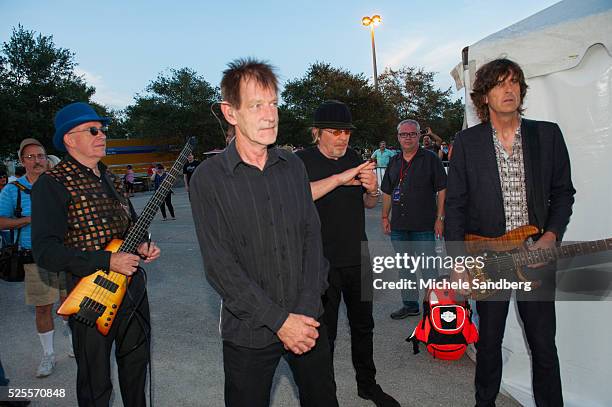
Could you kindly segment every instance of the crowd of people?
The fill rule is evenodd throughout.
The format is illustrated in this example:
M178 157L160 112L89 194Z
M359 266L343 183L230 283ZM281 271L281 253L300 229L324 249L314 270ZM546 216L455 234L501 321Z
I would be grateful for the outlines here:
M195 172L192 184L192 210L208 280L222 298L221 329L225 378L225 401L228 406L268 405L273 374L281 356L288 360L298 388L302 406L338 406L333 369L333 355L339 302L345 300L350 329L352 358L359 396L379 406L396 406L400 404L377 383L372 342L374 326L371 301L362 295L372 288L369 278L364 279L359 267L370 262L360 245L367 240L364 224L364 209L376 207L380 187L383 197L381 225L394 244L404 242L401 251L415 251L417 242L430 250L437 237L461 241L468 232L496 238L518 227L533 224L541 231L530 250L546 248L561 240L570 217L575 191L571 182L568 153L557 124L532 121L522 117L522 105L527 89L522 69L513 62L502 58L484 65L477 73L472 96L483 124L457 134L455 152L429 129L423 134L416 119L399 122L397 136L402 152L391 157L383 143L373 156L377 163L363 162L348 145L354 125L347 105L333 100L322 103L313 114L312 131L314 146L296 153L303 166L284 150L273 147L278 129L277 80L270 66L257 61L241 60L231 63L222 78L223 114L235 130L235 140L215 159L205 161ZM563 405L555 337L554 298L519 296L519 311L532 354L534 399L539 406ZM483 313L476 359L475 397L477 406L494 406L501 385L501 343L510 296L491 302L477 301L477 309ZM402 292L403 306L390 315L395 320L419 314L418 291ZM465 270L453 269L451 279L460 283L470 279ZM252 193L248 202L231 198L246 190ZM451 159L448 177L441 162L444 157ZM384 175L374 174L376 165L385 169ZM543 266L548 274L553 266Z
M355 129L348 105L334 99L323 102L312 113L312 146L293 153L275 146L278 128L278 80L271 65L248 58L230 63L221 80L221 110L231 129L226 150L200 163L191 154L182 170L207 279L221 297L220 331L227 406L268 406L275 371L281 357L287 360L299 392L300 406L338 406L333 360L340 302L346 303L358 396L380 406L401 405L377 380L373 341L374 331L371 273L361 273L364 265L370 266L364 211L380 206L380 226L397 252L433 253L436 240L462 241L467 232L495 238L523 225L536 225L541 232L530 249L549 248L562 239L571 214L575 191L571 183L569 156L558 125L525 119L522 107L527 88L521 67L506 59L493 60L478 70L472 94L482 124L457 133L451 150L447 142L412 117L398 122L396 138L401 150L393 154L383 141L366 161L350 147L350 136ZM26 303L36 307L35 319L43 355L36 377L51 375L55 364L52 308L86 277L100 270L112 271L130 281L124 301L111 312L117 314L107 336L73 315L66 321L77 366L77 401L79 406L108 406L112 393L109 358L115 343L121 396L125 406L145 406L146 371L150 358L150 319L145 280L140 264L157 260L162 252L151 239L137 240L133 252L106 250L114 239L122 239L138 218L128 198L133 195L134 171L129 165L124 179L112 179L101 160L105 155L107 118L99 116L89 104L78 102L65 106L55 117L54 147L67 155L53 167L43 145L30 137L21 143L18 157L26 172L12 184L0 173L0 229L18 230L18 244L32 255L25 268ZM559 365L555 344L555 297L533 299L518 294L518 307L532 356L534 400L539 407L563 405ZM500 387L502 367L501 346L510 296L502 296L493 302L477 301L480 335L476 355L475 400L477 406L494 406ZM402 290L400 307L389 316L397 320L421 314L418 290ZM163 220L175 218L170 191L161 206ZM163 164L157 164L151 176L157 190L167 176ZM554 266L543 265L544 285L554 286ZM451 271L452 281L469 281L469 274L457 269ZM422 270L424 278L437 278L438 269ZM417 275L409 272L398 277L413 281ZM21 214L14 213L20 195ZM448 176L442 161L450 160Z

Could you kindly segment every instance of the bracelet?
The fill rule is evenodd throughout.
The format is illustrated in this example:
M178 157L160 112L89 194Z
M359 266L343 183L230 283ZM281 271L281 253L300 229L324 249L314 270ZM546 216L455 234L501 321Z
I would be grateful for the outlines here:
M388 219L388 216L382 216L383 221L384 219Z

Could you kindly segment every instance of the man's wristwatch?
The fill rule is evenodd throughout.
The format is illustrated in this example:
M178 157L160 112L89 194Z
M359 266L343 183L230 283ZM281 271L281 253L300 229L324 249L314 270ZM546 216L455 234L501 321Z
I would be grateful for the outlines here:
M444 222L445 218L445 216L437 216L437 219L443 222Z

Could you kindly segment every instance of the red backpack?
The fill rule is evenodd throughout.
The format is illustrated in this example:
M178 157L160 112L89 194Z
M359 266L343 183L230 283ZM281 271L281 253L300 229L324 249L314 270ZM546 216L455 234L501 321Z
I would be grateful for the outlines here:
M478 341L478 332L471 320L472 312L467 300L458 300L454 290L433 288L428 290L423 303L423 316L415 328L411 336L405 340L413 343L414 354L419 353L419 342L423 342L427 347L428 352L438 359L449 360L455 360L460 359L466 350L467 345Z

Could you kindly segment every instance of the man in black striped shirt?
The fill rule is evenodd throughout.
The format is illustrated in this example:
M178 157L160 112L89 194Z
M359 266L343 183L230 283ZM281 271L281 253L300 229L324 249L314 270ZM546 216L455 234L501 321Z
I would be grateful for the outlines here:
M235 138L223 152L199 165L191 180L192 208L207 278L222 298L221 328L225 376L225 401L227 406L268 406L273 376L280 358L285 356L294 374L302 406L337 406L326 326L318 321L323 311L321 297L326 290L329 265L323 254L320 222L314 205L306 172L301 161L292 154L270 146L275 143L278 129L277 80L270 65L253 60L238 60L231 63L224 73L221 85L223 100L221 108L226 120L235 127Z

